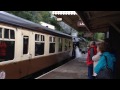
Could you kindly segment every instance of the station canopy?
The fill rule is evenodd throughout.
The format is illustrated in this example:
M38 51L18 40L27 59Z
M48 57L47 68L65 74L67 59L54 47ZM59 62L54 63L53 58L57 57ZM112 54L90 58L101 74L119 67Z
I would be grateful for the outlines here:
M73 28L78 31L88 31L86 28L86 27L79 16L78 15L75 11L52 11L52 14L57 17L58 20L61 20Z
M116 30L120 32L120 11L76 11L77 13L81 18L84 23L91 32L107 32L105 31L109 30L110 25L111 26L116 29Z
M53 11L52 13L58 18L62 18L63 23L64 22L78 31L93 32L91 33L96 32L105 32L110 29L108 28L111 26L117 30L119 33L120 31L120 11Z

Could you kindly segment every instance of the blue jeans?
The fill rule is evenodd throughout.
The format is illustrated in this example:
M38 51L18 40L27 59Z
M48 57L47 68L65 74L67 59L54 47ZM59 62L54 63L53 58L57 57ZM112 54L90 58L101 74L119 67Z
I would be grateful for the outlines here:
M94 79L93 74L93 64L92 64L88 66L88 78L90 79Z

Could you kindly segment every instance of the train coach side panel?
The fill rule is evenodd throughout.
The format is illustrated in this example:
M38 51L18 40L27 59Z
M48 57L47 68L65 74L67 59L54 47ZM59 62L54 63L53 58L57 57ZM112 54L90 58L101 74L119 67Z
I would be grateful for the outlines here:
M14 62L8 64L2 65L0 65L0 70L1 70L5 72L5 79L18 79L16 78L20 77L20 66L18 62L14 63L16 62L12 63Z
M28 60L21 61L9 63L9 64L0 65L0 70L3 70L6 74L5 80L6 79L16 79L21 78L23 77L31 74L38 71L50 66L55 64L59 62L68 58L69 58L69 52L65 52L63 53L55 54L47 56L39 57L41 58L36 58Z
M67 51L66 53L57 54L46 56L40 58L36 58L36 59L30 61L30 67L29 72L30 70L29 74L33 73L45 68L55 64L59 62L68 58L69 58L68 55ZM66 57L65 58L65 56L66 56Z

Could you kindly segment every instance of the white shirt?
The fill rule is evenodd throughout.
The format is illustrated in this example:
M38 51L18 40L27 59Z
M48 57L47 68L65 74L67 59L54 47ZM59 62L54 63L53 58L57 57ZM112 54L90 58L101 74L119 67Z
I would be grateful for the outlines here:
M78 58L82 57L82 55L77 45L75 50L76 54L76 58Z
M97 54L92 57L93 62L94 60L93 67L93 76L94 76L98 75L94 72L94 69L97 64L101 54L101 52L98 52Z

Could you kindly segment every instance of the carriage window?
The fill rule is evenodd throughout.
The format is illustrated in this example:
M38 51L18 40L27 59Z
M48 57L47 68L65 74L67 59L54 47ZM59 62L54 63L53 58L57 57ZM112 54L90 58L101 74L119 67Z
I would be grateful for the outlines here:
M55 37L53 37L53 42L55 42Z
M52 42L52 37L49 37L49 42Z
M39 34L35 34L35 41L39 41Z
M71 42L69 40L69 50L71 47Z
M9 29L4 29L4 38L8 38L9 40Z
M49 38L50 42L49 47L49 53L54 53L55 51L55 37L50 36Z
M14 30L10 30L10 39L15 39L15 35Z
M45 36L41 35L41 41L44 41L44 37Z
M43 40L43 36L41 34L41 42Z
M43 37L43 42L45 39L43 35Z
M44 42L44 35L39 35L39 34L37 34L38 36L37 37L41 37L41 39L38 40L37 39L35 40L35 56L42 55L44 54L44 44L45 42ZM35 36L36 37L36 36Z
M3 35L4 35L3 39L5 40L0 40L0 62L4 61L13 60L14 58L14 52L15 44L15 40L12 39L15 39L15 32L12 30L4 28ZM0 38L2 38L2 28L0 28ZM9 39L9 41L7 40L6 42L6 39Z
M65 39L65 51L67 51L67 39Z
M44 43L36 42L35 43L35 56L39 55L43 55L44 53Z
M23 36L23 54L27 54L28 52L29 39L29 37L27 36Z
M62 50L62 38L59 38L58 46L59 45L58 51L61 52Z
M0 38L2 38L2 28L0 28Z
M54 53L55 51L55 43L50 43L49 53Z
M0 62L11 60L15 59L14 58L14 53L15 41L4 41L0 40Z

